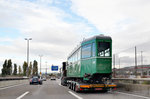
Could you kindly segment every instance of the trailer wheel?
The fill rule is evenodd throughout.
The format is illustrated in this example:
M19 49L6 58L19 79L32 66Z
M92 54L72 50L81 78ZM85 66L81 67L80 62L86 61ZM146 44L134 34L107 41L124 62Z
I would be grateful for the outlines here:
M76 85L75 83L73 86L73 91L75 91Z
M76 84L74 87L74 91L77 92L79 92L78 87Z
M71 88L71 83L68 84L69 88L70 90Z
M73 83L71 83L71 90L73 90Z

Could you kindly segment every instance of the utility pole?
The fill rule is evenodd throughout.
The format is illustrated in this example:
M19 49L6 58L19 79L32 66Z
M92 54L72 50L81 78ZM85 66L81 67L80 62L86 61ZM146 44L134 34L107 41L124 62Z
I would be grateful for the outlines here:
M39 55L40 58L40 77L42 73L41 72L41 63L42 59L41 59L43 56L44 55Z
M118 75L119 77L121 73L120 66L120 57L119 60L119 68Z
M28 76L29 66L29 40L32 40L32 38L25 38L26 41L27 39L27 65L26 76Z
M115 79L115 54L113 54L113 63L114 67L113 72L113 76Z
M135 75L137 79L137 50L135 45Z
M143 51L141 51L141 61L142 73L142 77L143 75L143 54L142 56Z

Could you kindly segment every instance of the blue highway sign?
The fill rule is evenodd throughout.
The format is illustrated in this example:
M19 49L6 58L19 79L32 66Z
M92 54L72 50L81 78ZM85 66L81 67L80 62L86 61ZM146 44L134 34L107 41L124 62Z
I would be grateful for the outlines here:
M54 71L58 71L58 66L51 66L51 70Z

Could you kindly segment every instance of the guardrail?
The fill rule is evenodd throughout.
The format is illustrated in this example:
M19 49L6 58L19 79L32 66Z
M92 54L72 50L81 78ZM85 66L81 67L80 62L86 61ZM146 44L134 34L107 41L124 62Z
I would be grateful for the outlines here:
M21 80L28 79L30 78L24 77L0 77L0 81L4 81L13 80Z
M150 84L150 78L112 78L113 81L117 83L124 83L137 84Z
M130 80L143 81L150 81L150 78L111 78L114 80Z
M9 86L21 84L25 84L29 83L29 78L19 77L0 77L0 88Z
M137 94L150 97L150 78L112 78L113 82L117 85L117 90L120 91L127 91L134 94Z

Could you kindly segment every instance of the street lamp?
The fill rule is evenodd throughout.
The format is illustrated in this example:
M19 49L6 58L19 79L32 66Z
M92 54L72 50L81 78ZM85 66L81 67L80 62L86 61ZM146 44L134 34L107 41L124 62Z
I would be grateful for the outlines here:
M143 75L143 54L142 56L143 51L141 51L141 61L142 73L142 77Z
M39 55L40 59L40 77L41 75L41 59L43 56L44 55Z
M29 65L29 40L32 40L32 38L25 38L26 41L27 39L27 69L26 74L28 77Z

